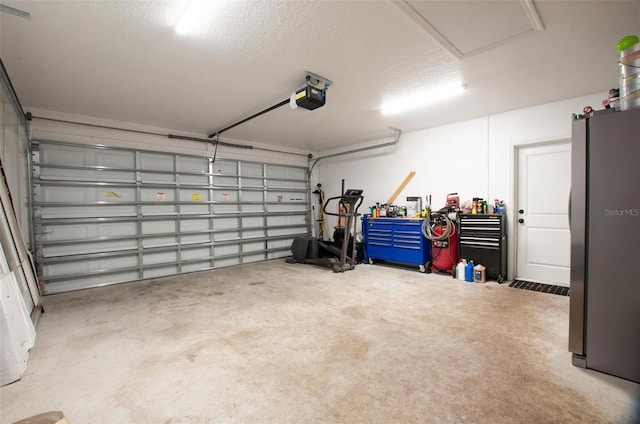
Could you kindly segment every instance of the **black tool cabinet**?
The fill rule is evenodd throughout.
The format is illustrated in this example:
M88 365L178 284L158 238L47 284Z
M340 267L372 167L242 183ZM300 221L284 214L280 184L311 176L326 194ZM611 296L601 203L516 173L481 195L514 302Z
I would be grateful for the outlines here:
M483 264L486 268L486 275L488 279L494 279L500 283L507 278L507 250L506 217L502 214L460 214L459 253L460 258L471 260L476 264Z

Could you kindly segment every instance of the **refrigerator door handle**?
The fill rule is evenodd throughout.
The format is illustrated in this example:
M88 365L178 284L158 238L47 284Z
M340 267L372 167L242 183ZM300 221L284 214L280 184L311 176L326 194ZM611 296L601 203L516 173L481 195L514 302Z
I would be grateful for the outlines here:
M570 189L568 200L568 217L569 229L571 226L571 186Z

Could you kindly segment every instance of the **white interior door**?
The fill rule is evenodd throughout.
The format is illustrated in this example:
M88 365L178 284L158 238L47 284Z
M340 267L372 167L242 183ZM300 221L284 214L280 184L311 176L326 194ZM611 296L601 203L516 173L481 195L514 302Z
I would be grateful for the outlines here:
M516 264L516 278L531 281L569 286L570 248L570 238L568 218L568 202L570 190L571 155L569 141L553 144L518 148L517 165L516 228L517 239Z

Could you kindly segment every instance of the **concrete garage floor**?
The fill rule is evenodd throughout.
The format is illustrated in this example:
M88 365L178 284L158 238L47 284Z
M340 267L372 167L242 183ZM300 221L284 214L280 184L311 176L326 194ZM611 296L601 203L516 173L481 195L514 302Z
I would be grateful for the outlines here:
M45 297L47 312L42 316L24 379L1 389L2 424L51 410L61 410L72 424L109 423L401 423L631 423L636 417L638 384L572 366L567 348L569 298L517 289L495 283L469 284L441 275L424 275L415 270L377 265L359 265L355 271L335 275L329 270L278 260Z

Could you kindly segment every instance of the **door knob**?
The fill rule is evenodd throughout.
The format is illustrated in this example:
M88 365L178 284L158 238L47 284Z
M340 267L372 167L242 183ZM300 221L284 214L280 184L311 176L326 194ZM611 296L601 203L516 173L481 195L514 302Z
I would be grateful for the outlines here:
M518 218L518 222L522 224L523 222L524 224L524 219L520 218L519 220Z
M523 208L522 210L521 208L518 212L519 214L523 214L524 212Z

